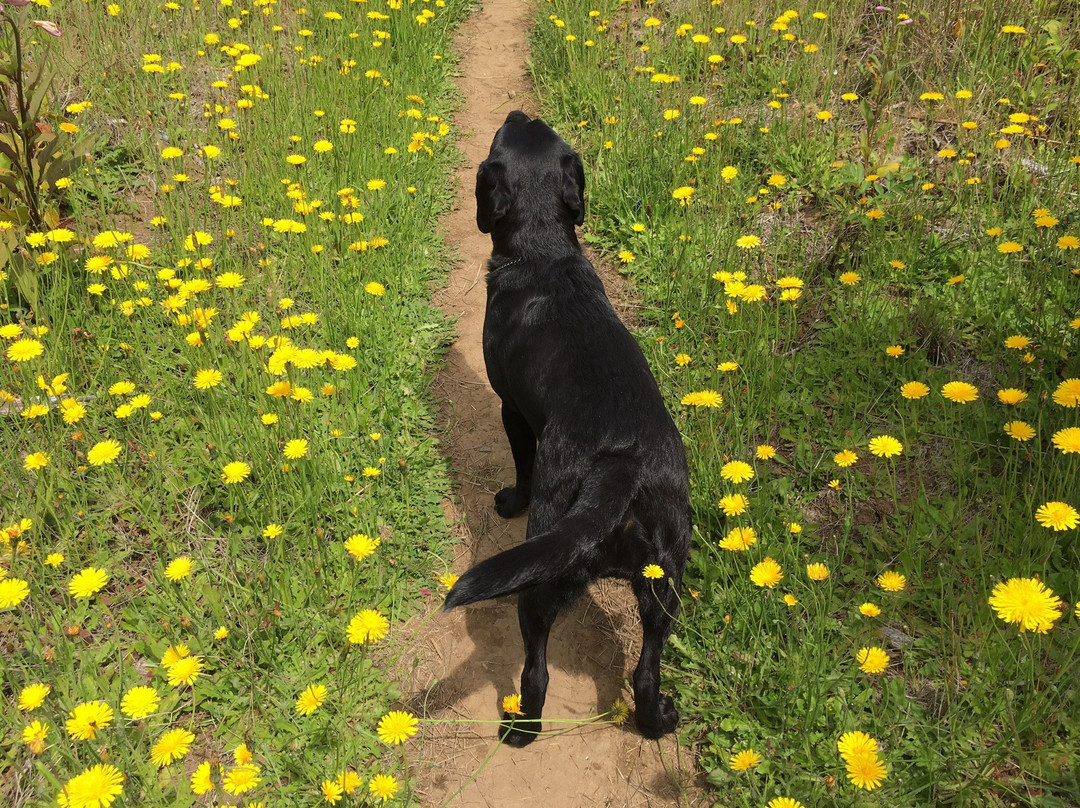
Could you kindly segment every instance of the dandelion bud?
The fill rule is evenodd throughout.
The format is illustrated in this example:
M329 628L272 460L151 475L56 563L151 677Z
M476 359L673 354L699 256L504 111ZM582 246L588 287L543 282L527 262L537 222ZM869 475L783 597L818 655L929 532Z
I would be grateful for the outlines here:
M58 38L62 36L62 31L54 22L43 20L33 20L33 24L53 36Z

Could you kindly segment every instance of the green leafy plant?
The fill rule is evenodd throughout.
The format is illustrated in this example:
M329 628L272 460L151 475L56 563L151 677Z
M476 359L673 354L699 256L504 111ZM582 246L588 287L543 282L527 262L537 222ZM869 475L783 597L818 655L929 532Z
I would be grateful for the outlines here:
M24 39L26 33L36 27L55 39L63 35L61 29L51 21L30 19L26 9L30 0L9 0L0 5L0 27L11 34L5 43L6 58L0 66L0 216L13 223L36 231L58 225L59 211L47 202L46 194L62 176L66 176L78 155L85 151L86 139L74 144L69 144L69 136L62 128L57 132L45 119L45 110L53 75L49 62L48 39L41 55L33 60L27 55ZM28 305L35 309L39 297L37 267L16 251L17 234L9 228L0 239L0 270L10 265L13 282Z
M7 103L0 105L0 151L7 163L0 172L0 182L15 202L25 206L28 223L38 230L43 222L42 183L55 181L65 168L65 161L58 159L62 140L50 127L37 125L47 96L51 78L47 57L40 58L33 67L24 54L23 33L28 21L26 11L16 10L31 4L27 0L10 0L1 7L0 18L10 31L13 50L12 59L0 66L0 85ZM32 19L29 25L42 29L55 38L63 34L53 22Z

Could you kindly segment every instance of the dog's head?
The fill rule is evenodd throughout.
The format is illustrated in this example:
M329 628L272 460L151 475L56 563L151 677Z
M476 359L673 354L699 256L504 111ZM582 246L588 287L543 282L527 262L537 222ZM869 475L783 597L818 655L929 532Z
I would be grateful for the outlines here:
M475 192L477 204L477 226L482 233L490 233L502 226L515 226L522 221L539 218L580 226L584 220L584 172L581 159L565 141L540 119L531 119L520 110L509 114L495 136L488 156L479 167Z

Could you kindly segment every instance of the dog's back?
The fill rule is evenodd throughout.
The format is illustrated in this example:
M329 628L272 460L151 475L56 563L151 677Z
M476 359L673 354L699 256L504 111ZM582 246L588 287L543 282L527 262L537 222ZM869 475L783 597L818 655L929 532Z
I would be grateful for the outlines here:
M550 261L533 260L488 273L488 311L493 314L485 322L484 349L489 381L498 395L525 415L540 437L550 420L556 433L583 445L651 443L659 439L676 444L681 452L681 443L643 352L616 314L593 267L582 253L575 253Z
M583 481L597 475L596 458L614 459L621 470L617 491L599 497L603 502L629 502L620 523L635 519L635 513L688 505L688 489L685 454L679 434L667 410L642 350L617 316L591 263L579 252L550 261L527 261L488 274L488 311L483 342L490 384L506 405L523 414L538 439L529 535L563 515L579 502ZM677 516L685 530L651 548L654 562L671 566L673 557L688 553L689 508ZM638 553L616 565L604 560L604 572L592 568L590 578L612 575L625 578L640 573ZM585 540L598 542L604 537L596 536Z

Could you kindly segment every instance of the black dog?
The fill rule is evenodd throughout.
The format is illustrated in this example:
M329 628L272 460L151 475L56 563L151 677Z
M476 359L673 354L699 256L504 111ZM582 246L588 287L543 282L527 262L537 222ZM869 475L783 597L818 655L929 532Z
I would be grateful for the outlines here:
M584 170L578 154L542 121L515 110L506 118L477 174L477 227L492 236L493 252L488 267L483 347L489 381L502 401L502 418L516 466L516 485L495 495L496 511L507 519L531 507L525 543L474 566L453 587L446 598L445 609L519 592L519 620L526 656L521 688L523 717L504 716L504 736L507 743L523 747L539 734L548 680L546 653L549 631L558 614L572 605L589 582L606 576L628 579L638 600L643 629L643 649L633 677L637 726L644 736L655 739L673 730L679 719L671 698L659 692L659 660L679 608L678 592L691 541L691 519L685 451L640 347L619 320L594 269L582 253L574 229L584 218ZM648 564L660 565L667 580L652 581L642 576Z

